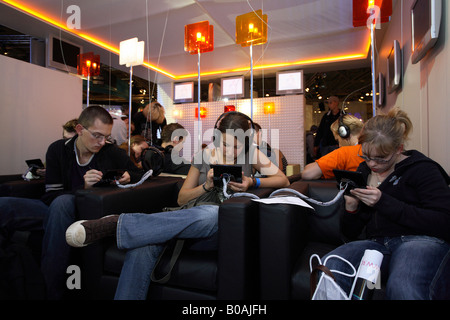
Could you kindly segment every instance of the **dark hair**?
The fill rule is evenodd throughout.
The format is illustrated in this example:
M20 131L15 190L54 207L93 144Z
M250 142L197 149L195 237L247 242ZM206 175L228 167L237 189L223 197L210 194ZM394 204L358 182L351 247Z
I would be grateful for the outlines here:
M253 121L253 126L256 131L259 132L262 128L258 123L254 122Z
M108 124L112 125L113 124L113 120L111 116L107 110L100 106L99 106L93 105L95 106L90 106L85 108L81 113L78 119L78 123L82 125L83 127L87 128L91 127L94 123L96 119L98 119L104 124Z
M253 140L253 136L254 132L252 120L246 115L242 113L233 111L222 114L218 119L215 126L215 136L214 141L217 147L220 140L220 136L216 138L216 134L217 130L221 133L227 133L227 130L233 130L236 139L245 145L245 152L249 152L248 151Z
M172 140L172 134L177 130L178 137L184 138L183 137L187 136L187 132L183 126L181 124L177 123L171 123L165 126L164 126L161 132L161 138L162 142L171 142Z
M250 118L244 114L237 112L230 112L223 115L218 119L217 128L220 132L225 133L227 129L239 130L240 129L246 131L252 127Z

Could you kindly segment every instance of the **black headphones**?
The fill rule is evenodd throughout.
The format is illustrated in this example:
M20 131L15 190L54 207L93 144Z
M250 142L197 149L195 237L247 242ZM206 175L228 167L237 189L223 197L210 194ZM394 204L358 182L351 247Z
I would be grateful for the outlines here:
M337 131L339 136L344 139L348 139L350 136L350 130L348 126L344 124L343 119L343 118L346 114L344 113L340 115L339 120L339 124L338 129Z
M253 122L251 118L244 114L240 112L236 111L230 111L224 113L220 115L216 122L214 126L213 137L213 143L216 148L220 147L221 135L222 133L218 130L217 126L220 121L225 117L231 114L237 114L242 116L249 121L250 121L252 131L250 137L245 136L245 152L247 153L249 149L250 145L253 141L255 131L255 127Z
M153 170L152 176L157 176L163 171L165 162L165 156L163 152L156 147L152 146L148 148L143 150L140 158L142 165L142 166L146 173L149 169Z

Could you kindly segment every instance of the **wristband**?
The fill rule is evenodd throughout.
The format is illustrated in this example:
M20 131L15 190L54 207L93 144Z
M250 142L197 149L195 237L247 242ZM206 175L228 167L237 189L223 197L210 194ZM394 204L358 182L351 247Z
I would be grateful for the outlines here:
M255 189L259 188L260 184L260 179L259 178L255 178L256 184L254 186Z
M206 189L205 185L206 183L206 181L203 185L202 183L202 186L205 192L209 192L213 190L212 189L210 190Z
M346 210L345 210L347 213L352 214L357 213L358 209L352 211Z

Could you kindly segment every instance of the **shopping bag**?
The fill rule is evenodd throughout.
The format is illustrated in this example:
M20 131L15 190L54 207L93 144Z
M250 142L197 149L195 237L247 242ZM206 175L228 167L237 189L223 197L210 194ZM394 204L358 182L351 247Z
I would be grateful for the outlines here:
M310 257L311 283L311 300L350 300L350 296L339 286L335 280L333 273L336 273L353 278L356 274L356 270L351 263L339 256L335 255L331 255L326 258L323 263L318 255L314 254ZM326 262L330 259L334 259L332 258L342 260L350 266L353 271L352 274L345 273L338 270L331 270L326 267ZM319 265L313 268L312 265L312 260L316 257L319 261ZM320 272L320 277L317 283L317 276Z

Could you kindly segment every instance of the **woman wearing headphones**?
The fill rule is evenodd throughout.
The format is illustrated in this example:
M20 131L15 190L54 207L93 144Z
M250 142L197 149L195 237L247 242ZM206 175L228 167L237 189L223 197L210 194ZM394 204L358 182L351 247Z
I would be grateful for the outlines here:
M222 191L214 189L213 170L209 168L211 164L235 164L242 165L243 171L242 183L230 182L228 185L232 191L243 192L250 188L265 187L281 188L289 185L288 179L271 161L255 148L251 148L253 140L251 136L252 120L240 112L230 112L220 116L216 123L214 135L215 149L204 149L200 156L195 156L187 177L178 195L178 204L182 206L180 210L149 214L138 213L107 216L101 219L86 221L78 221L67 229L66 238L68 244L75 247L81 247L107 236L117 235L117 243L118 249L128 249L116 292L115 299L146 299L152 272L159 256L164 248L164 243L174 238L195 239L205 239L210 238L216 234L218 227L218 215L220 200L223 196ZM257 179L253 179L250 175L253 168L263 173L268 177ZM197 202L209 202L216 198L216 204L202 204Z
M412 122L404 111L394 108L386 114L373 117L365 124L359 139L362 146L360 156L364 160L358 168L367 181L367 188L356 188L350 191L351 195L345 195L345 208L341 222L342 232L350 241L334 250L327 255L336 255L347 260L357 268L360 263L365 250L377 250L384 255L381 266L381 283L386 283L385 298L395 300L450 299L450 177L438 163L416 150L405 150L405 144L412 129ZM353 282L352 278L335 274L335 280L345 292L349 293ZM330 259L327 265L329 269L345 272L347 267L338 259ZM361 233L367 239L359 241Z
M302 179L307 180L311 180L323 178L326 179L335 179L333 169L356 171L357 167L363 160L357 155L361 147L358 143L358 138L363 126L363 122L355 116L348 114L343 114L330 127L330 128L339 144L339 148L318 159L314 162L307 165L302 173Z

